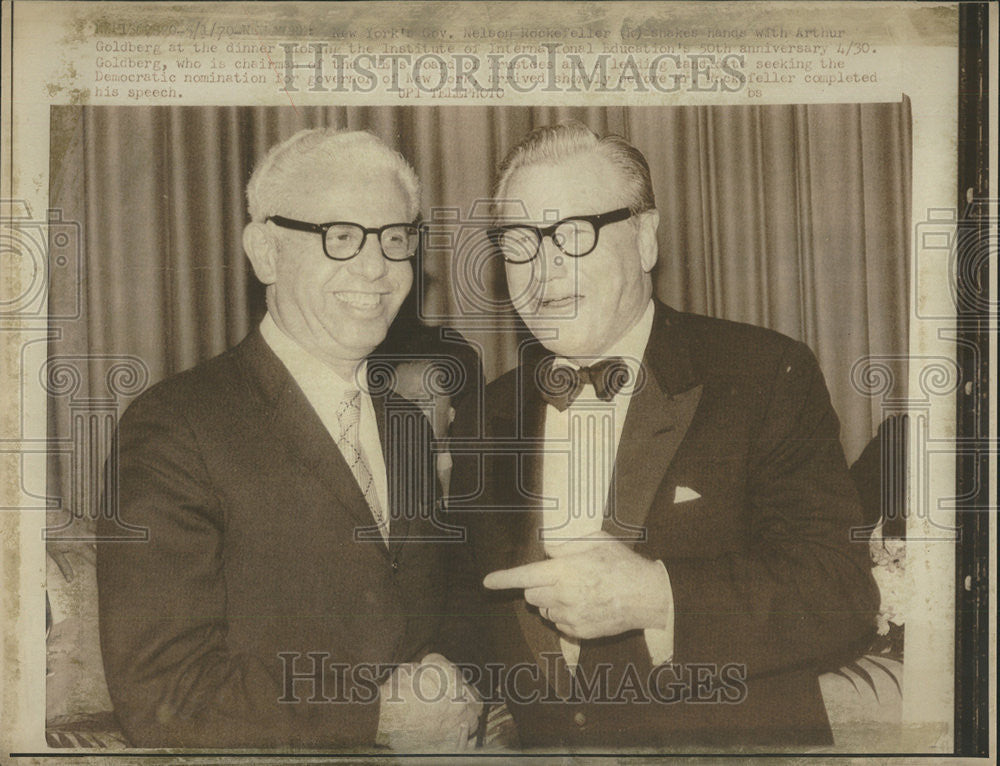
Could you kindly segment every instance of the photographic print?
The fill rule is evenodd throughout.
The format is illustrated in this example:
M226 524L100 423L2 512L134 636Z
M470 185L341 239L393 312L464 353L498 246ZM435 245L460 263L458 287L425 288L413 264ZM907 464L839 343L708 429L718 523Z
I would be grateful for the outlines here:
M990 322L988 258L961 255L975 232L995 221L985 195L960 208L956 140L973 107L956 114L960 20L957 5L803 3L698 5L682 3L12 4L6 20L15 95L5 101L4 238L5 470L5 757L44 762L70 754L126 760L152 748L238 759L249 753L456 757L538 755L972 755L983 740L980 711L992 658L965 595L985 611L993 584L985 488L995 478L980 415L991 389L968 317ZM987 285L985 297L968 306L969 285Z

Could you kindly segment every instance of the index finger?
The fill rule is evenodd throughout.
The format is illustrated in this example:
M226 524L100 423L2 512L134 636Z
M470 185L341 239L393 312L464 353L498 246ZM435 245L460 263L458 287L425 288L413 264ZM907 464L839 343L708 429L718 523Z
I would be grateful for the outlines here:
M516 588L528 588L554 585L557 581L555 562L551 560L535 562L504 570L498 570L487 574L483 581L484 587L494 590Z

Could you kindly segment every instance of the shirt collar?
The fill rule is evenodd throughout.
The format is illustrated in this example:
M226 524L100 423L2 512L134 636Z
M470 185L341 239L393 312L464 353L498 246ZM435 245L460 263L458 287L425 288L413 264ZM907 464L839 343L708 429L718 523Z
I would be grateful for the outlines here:
M367 390L367 360L362 362L353 380L344 379L322 360L310 353L297 342L281 330L268 312L260 324L260 331L266 343L285 366L293 378L308 396L313 393L322 393L325 397L341 399L350 391Z

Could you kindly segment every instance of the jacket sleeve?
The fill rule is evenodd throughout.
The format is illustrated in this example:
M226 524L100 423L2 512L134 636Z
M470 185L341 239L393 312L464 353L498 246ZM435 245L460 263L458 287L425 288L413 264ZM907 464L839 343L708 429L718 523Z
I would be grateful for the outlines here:
M746 495L750 539L745 551L709 560L679 558L665 561L672 585L675 608L675 662L741 663L752 676L812 664L858 646L871 635L879 596L871 572L866 542L851 542L850 529L862 524L859 504L847 470L839 438L839 424L815 358L805 345L793 344L774 369L772 392L751 444Z
M332 677L327 676L325 690L310 681L287 685L278 658L236 654L227 647L227 598L224 568L225 511L209 480L194 431L187 422L183 402L162 395L156 388L135 402L122 418L108 467L105 512L99 523L98 583L101 641L107 682L119 722L130 741L136 746L181 747L236 747L369 745L374 742L379 710L378 690L374 680L353 688L360 696L350 705L334 694ZM322 668L322 658L297 657L289 667L299 675ZM120 522L145 531L145 539L122 540Z

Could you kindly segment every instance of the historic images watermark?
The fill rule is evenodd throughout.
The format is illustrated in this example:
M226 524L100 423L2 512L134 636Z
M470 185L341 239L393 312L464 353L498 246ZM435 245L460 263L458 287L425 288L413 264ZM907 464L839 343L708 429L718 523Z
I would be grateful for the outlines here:
M582 703L608 705L635 704L740 704L747 699L747 667L740 663L666 663L643 670L631 662L623 666L604 663L577 667L571 678L567 695L560 696L542 681L563 661L560 653L541 653L541 663L494 664L457 664L467 683L478 689L485 703L548 704ZM370 703L382 696L390 701L400 701L398 685L393 685L395 665L375 663L351 663L329 662L329 652L296 652L279 652L282 669L283 692L278 701L284 703L337 704ZM438 702L450 694L457 695L453 701L460 702L463 689L450 684L446 669L436 664L420 664L413 670L413 690L422 702Z
M284 91L371 93L378 90L402 97L457 95L502 97L510 93L545 93L702 92L737 92L746 87L745 56L737 53L677 52L673 45L645 45L641 53L632 52L637 47L623 43L620 50L606 51L592 55L573 46L552 42L505 46L497 52L481 54L477 45L468 45L465 53L450 52L450 46L416 42L398 46L398 51L374 53L370 47L353 41L343 45L325 42L295 43L282 42L283 60L276 71L284 73L279 82Z

